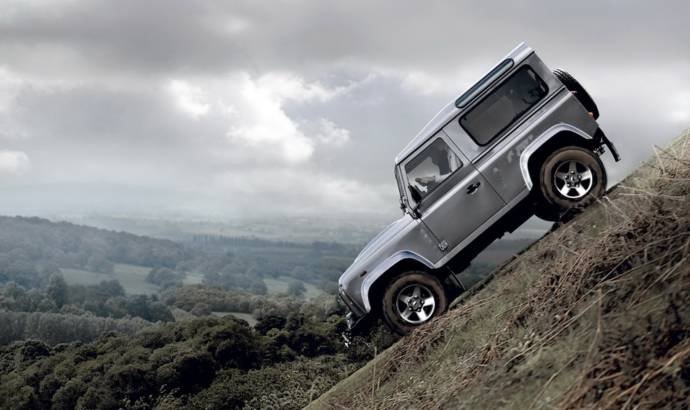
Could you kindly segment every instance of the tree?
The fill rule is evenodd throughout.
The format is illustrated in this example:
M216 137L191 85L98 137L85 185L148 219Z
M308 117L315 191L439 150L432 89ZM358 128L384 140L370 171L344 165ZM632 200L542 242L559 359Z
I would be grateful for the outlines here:
M211 314L211 310L208 304L201 302L200 302L195 305L191 311L192 314L196 316L206 316Z
M152 268L146 278L147 282L155 284L165 288L176 286L181 286L185 275L183 273L175 271L171 269L163 267L163 268Z
M124 289L118 280L110 280L108 281L103 281L94 287L95 292L101 297L108 298L106 297L125 296L125 292Z
M303 282L296 280L294 280L289 282L287 292L290 295L296 296L300 297L303 296L306 291L306 290L305 286Z
M260 279L252 283L249 289L252 293L259 295L265 295L268 293L268 289L264 281Z
M267 315L260 318L258 322L254 328L260 333L264 335L268 333L269 330L273 329L277 329L279 330L284 328L286 324L286 318L276 315Z
M60 274L55 274L51 276L48 286L47 291L48 295L53 301L58 308L60 308L66 303L68 294L68 287L62 275Z

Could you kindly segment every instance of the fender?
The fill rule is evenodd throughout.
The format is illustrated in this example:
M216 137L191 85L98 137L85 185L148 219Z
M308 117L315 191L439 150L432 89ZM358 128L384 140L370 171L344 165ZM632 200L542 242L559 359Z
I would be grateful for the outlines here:
M427 267L430 271L434 269L432 263L425 258L414 252L407 250L402 250L390 256L377 266L376 270L371 272L365 276L361 286L361 293L366 314L367 313L371 312L371 306L369 298L369 293L375 282L382 276L398 263L406 260L420 263Z
M593 140L593 136L572 125L564 123L559 123L549 128L527 146L520 155L519 165L520 163L520 170L525 184L528 190L532 190L533 184L529 171L528 163L531 156L545 143L558 134L565 131L575 134L587 140Z

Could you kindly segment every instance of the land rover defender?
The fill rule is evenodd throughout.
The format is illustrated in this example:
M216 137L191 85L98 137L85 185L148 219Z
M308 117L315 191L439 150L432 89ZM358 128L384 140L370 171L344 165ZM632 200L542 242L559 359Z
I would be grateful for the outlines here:
M403 216L386 228L368 243L339 279L339 296L350 311L347 316L348 327L352 329L365 318L380 316L393 331L403 335L446 310L451 299L464 289L459 274L468 267L473 258L497 238L516 229L533 215L555 222L565 214L584 207L604 195L607 185L606 170L600 158L607 147L616 162L620 159L615 147L597 124L599 111L592 98L574 78L562 70L550 70L530 47L522 42L475 84L439 112L396 157L394 170Z

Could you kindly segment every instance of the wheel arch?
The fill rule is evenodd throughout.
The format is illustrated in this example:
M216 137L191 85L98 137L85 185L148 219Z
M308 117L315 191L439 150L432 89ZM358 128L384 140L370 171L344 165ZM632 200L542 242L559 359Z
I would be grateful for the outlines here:
M377 270L379 272L371 272L370 276L366 277L362 285L362 297L365 309L368 313L381 306L373 306L371 301L381 299L386 286L393 277L405 271L412 270L420 270L434 275L435 270L430 262L416 253L408 251L402 251L390 257L383 262Z
M579 129L569 124L558 124L545 132L529 144L521 154L520 159L520 168L524 182L528 189L532 190L535 181L539 178L538 174L542 163L551 153L560 148L567 146L577 146L588 149L593 150L595 143L594 137Z

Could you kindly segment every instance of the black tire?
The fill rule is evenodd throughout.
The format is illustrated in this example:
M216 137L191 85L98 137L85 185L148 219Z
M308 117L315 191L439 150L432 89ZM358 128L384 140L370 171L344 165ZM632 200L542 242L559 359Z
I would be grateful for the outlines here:
M545 200L540 196L533 204L535 208L534 215L541 219L545 221L554 222L561 220L560 212L558 208Z
M408 271L397 276L386 286L383 297L382 314L384 321L392 331L401 335L407 335L415 328L430 321L435 317L446 311L448 303L447 296L439 280L435 277L423 271ZM429 309L430 303L421 306L419 313L414 312L406 305L399 300L399 296L404 296L408 290L414 290L415 285L420 288L420 299L426 299L430 296L434 298L434 308ZM410 310L410 316L406 319L403 314ZM420 321L421 315L429 316L425 319ZM403 305L408 307L401 312ZM427 296L422 288L426 290Z
M607 180L603 164L597 155L587 149L574 146L569 146L557 150L547 157L540 170L540 193L546 204L561 213L570 210L577 210L585 207L604 195L606 188ZM573 162L575 167L573 172Z
M565 86L570 91L574 94L587 111L592 113L595 120L599 117L599 111L597 105L589 94L577 80L567 72L561 69L557 69L552 72Z

